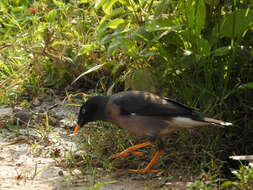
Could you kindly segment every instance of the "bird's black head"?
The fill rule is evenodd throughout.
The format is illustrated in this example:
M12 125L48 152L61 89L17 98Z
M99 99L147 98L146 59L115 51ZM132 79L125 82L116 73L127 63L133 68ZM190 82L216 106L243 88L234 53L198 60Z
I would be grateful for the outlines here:
M89 122L95 121L99 120L106 121L105 111L106 109L106 105L108 101L109 97L107 96L94 96L89 99L81 106L78 117L77 125L74 131L74 133L77 133L81 127Z

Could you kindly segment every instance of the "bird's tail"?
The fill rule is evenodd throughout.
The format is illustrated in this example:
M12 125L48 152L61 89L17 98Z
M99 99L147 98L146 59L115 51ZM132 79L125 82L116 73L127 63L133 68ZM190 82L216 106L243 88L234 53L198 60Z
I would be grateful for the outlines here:
M219 120L216 119L205 117L202 119L206 122L211 124L221 126L219 127L229 126L233 125L233 124L229 122L226 122Z

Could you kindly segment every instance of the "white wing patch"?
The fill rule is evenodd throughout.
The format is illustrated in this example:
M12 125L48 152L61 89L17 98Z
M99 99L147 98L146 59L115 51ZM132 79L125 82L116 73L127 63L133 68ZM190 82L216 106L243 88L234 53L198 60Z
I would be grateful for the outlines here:
M232 123L228 122L221 122L221 125L228 126L234 125Z
M174 117L172 118L172 122L175 126L176 125L180 127L192 127L197 126L208 125L208 123L207 122L197 121L187 117Z

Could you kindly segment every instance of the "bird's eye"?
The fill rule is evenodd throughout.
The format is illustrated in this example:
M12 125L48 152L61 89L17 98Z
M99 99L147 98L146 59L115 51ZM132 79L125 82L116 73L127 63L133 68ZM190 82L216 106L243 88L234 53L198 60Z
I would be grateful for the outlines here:
M85 114L86 112L87 111L83 108L81 111L82 114Z

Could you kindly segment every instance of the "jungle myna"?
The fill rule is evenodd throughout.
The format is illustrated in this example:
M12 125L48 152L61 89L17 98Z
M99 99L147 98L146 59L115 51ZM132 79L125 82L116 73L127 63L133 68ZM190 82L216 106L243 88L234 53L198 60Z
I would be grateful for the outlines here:
M148 165L143 170L130 170L132 171L141 173L152 172L157 172L160 170L154 170L150 169L155 165L160 155L164 152L164 149L161 137L166 134L182 128L188 128L198 126L211 125L226 126L233 125L230 123L206 117L201 117L194 113L193 109L187 107L175 101L146 92L134 91L125 91L109 96L95 96L90 98L86 103L81 106L76 127L73 133L77 133L82 126L89 122L100 120L110 122L123 128L134 134L149 137L149 141L131 147L120 153L114 154L112 158L128 156L131 153L138 154L137 149L148 146L155 143L158 145L158 150L153 157Z

